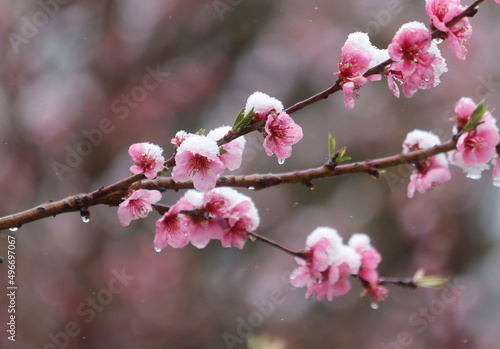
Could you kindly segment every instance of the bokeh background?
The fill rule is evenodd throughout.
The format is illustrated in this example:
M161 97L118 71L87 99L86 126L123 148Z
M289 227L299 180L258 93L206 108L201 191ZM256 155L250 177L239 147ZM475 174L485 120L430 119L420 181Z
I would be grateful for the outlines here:
M286 277L296 266L294 259L261 243L247 243L244 250L224 249L215 241L202 251L190 246L180 250L169 248L157 254L153 248L156 214L125 229L119 225L115 207L92 207L90 223L84 224L78 214L67 214L24 225L17 233L0 232L0 253L7 255L7 234L16 235L17 270L17 342L7 340L7 264L0 265L0 348L246 348L246 336L265 336L279 348L500 348L500 219L500 189L493 187L487 171L480 180L465 179L459 168L452 168L453 180L411 200L405 195L410 170L403 165L377 180L363 174L317 181L315 191L301 186L286 185L256 192L244 191L255 200L261 215L260 233L295 249L303 249L306 237L317 225L333 226L347 239L353 232L366 232L383 255L380 274L407 279L421 266L427 273L449 275L452 283L444 291L391 289L390 297L374 311L356 281L350 294L330 302L304 299L305 290L292 288ZM126 177L131 161L126 151L132 143L147 141L163 146L167 157L173 151L170 140L179 128L190 132L231 124L251 92L262 91L290 105L334 84L340 50L349 32L367 31L376 45L386 48L398 27L413 19L428 23L423 1L396 0L376 1L147 0L55 1L0 0L0 217L46 202L93 190ZM342 94L336 94L293 115L305 134L284 165L278 165L275 157L265 157L260 134L248 136L244 164L237 174L285 171L320 166L327 158L327 135L330 131L355 161L399 153L405 134L416 128L435 131L444 141L451 136L452 107L461 96L470 96L500 110L499 26L500 6L488 0L471 21L474 30L466 62L458 60L444 42L440 46L449 68L438 88L419 92L411 99L393 97L384 81L363 86L353 111L345 111ZM172 204L182 193L166 192L161 203ZM117 275L128 275L117 284ZM76 149L86 155L75 158ZM94 135L90 148L87 135Z

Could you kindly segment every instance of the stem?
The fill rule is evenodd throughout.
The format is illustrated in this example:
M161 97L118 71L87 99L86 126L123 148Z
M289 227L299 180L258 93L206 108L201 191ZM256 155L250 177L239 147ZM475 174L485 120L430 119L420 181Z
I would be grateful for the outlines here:
M249 232L248 235L253 237L265 243L294 256L300 258L305 258L305 256L303 252L298 252L290 249L272 240L262 236L254 232Z
M291 114L306 107L307 106L321 100L328 98L328 96L340 90L340 84L341 80L337 80L335 84L329 88L317 94L306 99L291 106L286 109L285 110L286 113Z
M412 281L414 280L405 281L397 279L391 279L381 278L383 279L379 281L379 285L389 284L407 288L415 289L419 287Z

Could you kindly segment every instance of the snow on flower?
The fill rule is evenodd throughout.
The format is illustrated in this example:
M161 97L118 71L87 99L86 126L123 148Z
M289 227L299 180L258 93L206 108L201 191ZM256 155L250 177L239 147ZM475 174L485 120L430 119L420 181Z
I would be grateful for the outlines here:
M163 149L157 145L146 142L142 143L138 143L131 145L128 152L131 157L136 163L130 167L130 171L135 174L144 173L145 177L149 179L154 179L157 175L157 173L163 170L164 166L164 159L162 155Z
M264 147L267 155L271 156L274 152L280 162L291 156L292 150L292 145L297 143L302 139L303 135L302 128L297 124L294 121L287 113L282 112L277 115L272 114L268 116L264 130L264 138L265 136Z
M219 158L219 148L216 141L205 136L197 135L192 135L184 140L177 150L175 158L176 164L172 171L172 178L174 182L185 182L192 179L194 187L198 190L203 191L207 191L214 188L218 177L224 172L224 165Z
M185 247L189 242L188 226L189 221L185 214L180 214L180 211L192 209L192 205L183 197L175 204L157 221L154 242L155 250L159 252L164 248L168 246L179 248Z
M230 247L233 245L238 248L242 249L248 237L248 233L256 230L260 222L258 211L250 197L240 193L230 188L216 188L212 192L224 196L230 203L229 212L227 216L227 225L223 230L221 238L221 243L223 247Z
M342 54L339 61L339 71L334 74L344 81L341 86L344 94L344 101L346 109L351 110L354 106L354 100L360 96L357 93L360 87L371 81L381 80L381 75L377 74L372 75L366 78L363 75L368 69L389 58L385 50L379 50L371 44L367 33L356 32L349 35L342 49Z
M260 92L254 92L247 100L244 112L246 116L253 108L255 114L260 120L265 119L267 113L274 109L276 113L282 112L284 108L282 102L264 93Z
M132 220L136 220L140 218L146 218L153 209L152 205L159 201L161 198L161 193L156 190L148 190L140 189L135 191L125 200L119 205L118 212L118 216L121 226L128 226Z
M393 79L395 79L402 84L403 92L408 99L419 89L428 89L439 84L441 74L447 71L447 66L436 44L432 42L430 33L423 23L417 22L411 22L403 25L397 32L388 48L389 56L395 62L390 65L388 73L388 82L390 90L397 97L399 97L399 91Z
M175 137L171 139L171 144L175 145L176 148L178 148L182 143L185 139L192 135L192 134L185 132L187 131L181 130L176 133Z
M492 175L493 185L497 187L500 187L500 155L497 154L497 155L493 160L494 167L492 171ZM498 153L498 149L497 147L497 151Z
M198 248L204 248L211 239L221 239L224 226L222 219L228 216L230 201L222 195L209 191L202 193L195 190L188 190L184 196L189 203L196 209L198 214L188 215L185 217L189 221L188 228L191 243Z
M233 171L237 169L241 166L242 160L242 156L244 148L246 142L245 138L241 136L230 142L223 145L222 146L223 151L221 151L219 158L228 170ZM207 135L207 137L217 141L224 137L232 128L229 126L223 126L210 131Z
M331 302L334 296L341 296L346 294L350 290L349 276L358 272L361 262L361 258L355 251L343 244L342 239L338 234L336 230L328 227L318 227L309 235L306 241L306 248L304 252L305 259L299 258L295 258L299 266L290 276L291 282L295 287L302 287L307 286L306 298L310 299L313 294L321 301L326 297Z
M462 18L459 22L450 27L445 25L466 8L460 5L460 0L426 0L426 11L432 21L433 26L442 32L447 33L448 45L453 50L457 57L463 60L466 58L467 50L467 42L472 34L472 30L467 17Z
M416 169L410 177L407 194L409 198L413 197L416 190L417 190L422 194L429 190L435 185L444 183L451 179L451 174L448 168L448 162L446 156L443 154L437 154L426 159L421 160L414 164ZM408 134L403 143L403 153L407 153L412 151L430 148L441 143L438 137L430 132L419 130L414 130Z
M377 268L382 259L381 255L371 245L369 236L365 234L357 233L352 235L348 242L348 246L352 248L357 253L361 256L361 265L360 269L357 276L371 284L376 284L378 277Z
M363 283L364 293L369 295L371 303L375 304L385 299L388 293L388 289L380 284L379 276L377 270L378 264L383 260L381 256L375 248L371 246L369 236L365 234L357 233L352 235L348 242L348 246L354 250L361 256L361 265L357 276L364 281Z

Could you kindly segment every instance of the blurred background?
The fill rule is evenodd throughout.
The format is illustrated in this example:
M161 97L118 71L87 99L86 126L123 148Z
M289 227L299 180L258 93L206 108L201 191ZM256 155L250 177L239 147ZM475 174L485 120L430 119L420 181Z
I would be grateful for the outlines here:
M90 223L84 224L78 214L72 213L27 224L16 233L0 232L0 255L7 256L7 234L16 236L17 277L16 342L7 340L7 263L0 265L1 348L246 348L247 337L275 344L259 348L500 348L500 285L498 267L500 260L500 189L493 187L487 171L480 180L466 180L460 169L452 168L452 181L408 200L406 189L411 168L402 166L377 180L363 174L317 181L315 191L301 186L286 185L255 192L244 191L253 198L261 213L260 233L297 250L303 248L308 234L319 225L335 227L347 240L354 232L366 232L383 256L380 274L407 279L421 266L429 274L446 274L452 278L445 291L390 289L390 297L375 311L355 281L349 294L330 302L304 299L305 290L291 287L287 276L296 266L294 259L261 243L247 243L243 250L223 249L217 241L200 251L192 246L155 252L152 245L157 214L122 229L114 207L92 207ZM367 1L155 0L140 1L0 0L0 217L44 203L91 190L127 177L131 163L127 150L132 143L148 141L163 146L167 158L173 150L170 140L180 128L190 132L231 124L251 93L261 90L289 106L332 85L342 45L351 31L366 31L379 48L387 47L400 25L415 19L429 24L422 0ZM443 140L450 139L452 109L461 96L484 99L489 107L500 109L500 45L493 44L500 35L500 6L488 0L471 21L473 32L466 62L457 59L444 41L440 46L450 71L442 76L439 87L418 93L411 99L395 99L384 81L363 86L353 111L345 111L342 94L336 94L293 115L305 134L283 166L264 154L261 135L248 135L244 165L235 174L281 172L320 166L326 159L328 131L355 161L400 153L403 138L415 128L434 131ZM166 192L161 203L173 204L182 193Z

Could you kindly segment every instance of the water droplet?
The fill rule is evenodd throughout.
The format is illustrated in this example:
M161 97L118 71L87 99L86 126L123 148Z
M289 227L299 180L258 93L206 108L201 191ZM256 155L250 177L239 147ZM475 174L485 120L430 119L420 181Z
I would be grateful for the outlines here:
M87 208L82 208L80 211L81 218L84 223L89 223L90 221L90 212L85 209Z
M293 207L297 207L299 204L299 203L297 200L293 205Z
M285 161L285 159L278 159L278 163L281 165L283 165Z
M253 191L257 189L253 186L249 186L248 189L249 190Z
M19 227L13 227L9 228L10 231L15 232L19 230Z
M435 44L439 44L443 42L443 39L439 38L434 38L433 41Z
M468 340L466 339L463 340L464 343L468 343Z
M379 308L379 304L377 303L371 303L370 305L372 309L377 310Z
M155 247L155 251L157 252L161 252L161 248Z

